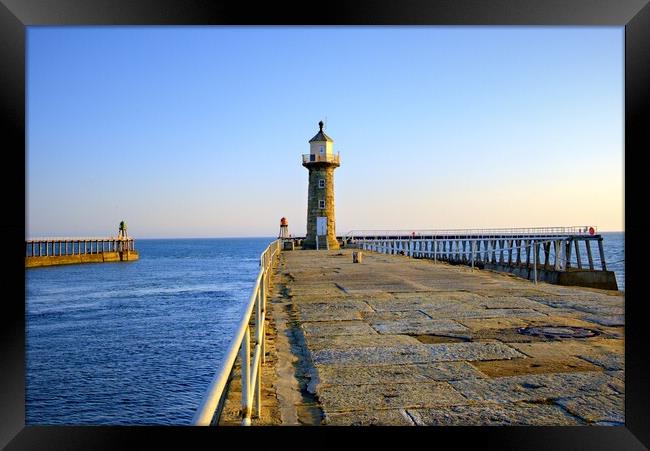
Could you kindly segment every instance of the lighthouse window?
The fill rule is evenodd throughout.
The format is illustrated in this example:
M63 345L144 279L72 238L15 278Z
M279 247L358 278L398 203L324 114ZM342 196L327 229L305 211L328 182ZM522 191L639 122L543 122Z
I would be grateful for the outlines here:
M325 180L323 179L319 179L319 188L325 188Z
M325 209L325 200L319 200L319 208L321 209Z
M324 146L320 146L320 153L323 154L324 152Z

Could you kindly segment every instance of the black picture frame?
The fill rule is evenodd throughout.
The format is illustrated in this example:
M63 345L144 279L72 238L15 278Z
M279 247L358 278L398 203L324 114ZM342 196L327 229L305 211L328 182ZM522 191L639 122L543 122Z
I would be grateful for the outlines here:
M225 446L226 439L259 436L279 428L252 428L134 427L25 426L25 360L24 269L25 207L25 141L25 71L26 27L45 25L322 25L607 25L625 26L625 219L626 353L626 398L624 427L493 427L413 428L405 445L420 443L439 444L441 439L454 441L456 448L476 440L483 449L581 449L600 450L647 449L650 445L650 378L649 373L650 353L645 344L649 321L641 281L644 223L641 217L644 211L634 206L643 204L644 184L642 156L649 140L648 102L650 87L650 7L647 0L474 0L338 1L313 3L267 2L253 6L245 2L161 0L131 1L105 0L0 0L0 111L3 134L3 170L0 179L5 199L0 230L4 239L4 269L1 273L4 298L2 302L0 356L0 446L9 449L118 449L143 447L138 441L169 447L174 443L187 444L189 440L204 440L214 446ZM355 438L375 437L386 428L355 428ZM326 442L336 428L316 428ZM283 428L288 438L295 437L295 428ZM392 435L404 429L390 429Z

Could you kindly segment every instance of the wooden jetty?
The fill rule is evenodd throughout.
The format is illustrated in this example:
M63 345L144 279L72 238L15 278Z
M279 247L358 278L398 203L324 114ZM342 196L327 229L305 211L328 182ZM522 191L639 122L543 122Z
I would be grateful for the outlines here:
M117 237L91 238L33 238L25 241L25 268L70 264L133 261L139 259L139 254L135 249L135 239L130 237L126 233L126 224L121 222Z

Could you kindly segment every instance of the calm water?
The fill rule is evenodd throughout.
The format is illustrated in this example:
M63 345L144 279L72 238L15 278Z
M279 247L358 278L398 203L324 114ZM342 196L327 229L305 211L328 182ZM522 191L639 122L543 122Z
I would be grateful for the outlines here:
M26 325L27 341L26 424L188 424L220 363L251 291L258 269L259 255L272 238L254 239L138 240L136 245L141 257L137 262L62 266L26 270ZM624 288L624 248L623 233L603 233L609 269L615 270L620 290Z
M259 268L259 255L273 238L254 239L137 240L136 245L141 257L138 262L76 265L26 270L26 325L27 341L26 424L188 424L219 365L250 294Z

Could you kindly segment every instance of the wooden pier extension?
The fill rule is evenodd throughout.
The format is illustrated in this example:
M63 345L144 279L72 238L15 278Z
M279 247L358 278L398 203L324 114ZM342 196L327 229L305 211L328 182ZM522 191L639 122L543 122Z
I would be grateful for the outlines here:
M442 262L363 250L362 263L353 263L352 249L311 251L311 250L282 251L273 282L270 311L273 322L267 361L274 378L264 377L264 389L276 391L264 402L261 418L253 418L253 424L409 425L624 425L624 301L623 292L531 282L511 275ZM234 396L223 414L236 416L238 400Z

